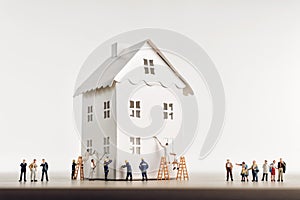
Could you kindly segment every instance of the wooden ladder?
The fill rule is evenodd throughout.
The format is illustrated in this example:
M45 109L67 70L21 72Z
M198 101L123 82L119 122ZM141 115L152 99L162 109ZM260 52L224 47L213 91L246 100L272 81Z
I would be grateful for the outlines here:
M83 161L82 156L79 156L78 159L77 164L75 169L74 178L76 181L79 171L79 167L80 169L80 180L84 180L83 164Z
M179 168L177 174L176 180L188 180L189 178L187 170L186 165L185 157L183 156L180 157Z
M160 165L158 173L157 180L162 180L162 179L166 180L170 180L169 172L167 163L166 158L167 157L161 157Z

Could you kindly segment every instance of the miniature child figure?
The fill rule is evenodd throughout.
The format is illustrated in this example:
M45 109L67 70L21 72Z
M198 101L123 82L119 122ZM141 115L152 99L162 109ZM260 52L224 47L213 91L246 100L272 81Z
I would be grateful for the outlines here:
M42 164L40 165L42 168L42 176L41 181L43 181L44 175L45 173L46 178L47 183L49 181L48 178L48 173L47 175L48 167L48 163L44 161L46 160L44 159L42 159Z
M26 182L26 170L27 164L24 158L23 161L20 165L21 169L21 172L19 182L23 181L22 180L22 177L24 173L24 182Z
M113 160L104 159L104 165L103 163L104 167L105 179L105 181L109 180L107 179L109 171L108 165L112 162L112 161Z
M247 167L248 167L245 162L242 162L242 164L237 164L237 163L235 164L242 167L241 174L242 177L241 182L245 182L245 177L247 179L247 183L249 181L248 178L248 172Z
M266 177L266 181L268 181L268 177L269 167L267 163L267 161L266 159L262 167L263 169L263 176L261 181L264 181L265 176Z
M226 170L227 174L227 178L226 181L230 180L229 179L229 174L232 182L233 180L232 172L233 166L229 159L227 159L227 161L225 165Z
M275 182L275 178L276 166L276 162L277 161L273 160L273 163L270 164L271 180L271 182Z
M77 165L75 160L73 158L72 165L72 170L71 179L74 180L75 178L74 179L76 165Z
M93 179L93 176L95 172L96 165L94 159L91 159L90 173L90 177L89 175L90 178L88 179Z
M252 170L252 178L253 176L252 182L258 182L258 171L259 173L258 165L257 165L255 160L253 160L253 164L252 165L248 170Z
M281 157L280 160L278 163L278 168L277 166L278 170L278 180L276 181L280 182L279 181L283 182L283 173L285 173L286 169L286 164L282 159Z
M29 168L31 172L31 182L37 182L36 178L36 174L37 168L38 167L36 163L36 159L32 160L34 161L29 165Z
M130 164L126 159L125 162L127 164L120 166L123 168L127 168L127 172L126 181L128 181L128 177L130 177L130 181L132 181L132 169Z
M146 163L142 157L141 162L139 166L140 171L141 169L142 175L142 181L146 180L147 181L148 181L147 174L147 170L149 166L147 162Z

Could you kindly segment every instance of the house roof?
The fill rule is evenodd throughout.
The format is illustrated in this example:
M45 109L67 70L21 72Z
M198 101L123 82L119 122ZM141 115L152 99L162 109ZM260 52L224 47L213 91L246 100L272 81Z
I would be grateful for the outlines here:
M159 56L171 69L185 85L184 92L185 95L194 93L188 84L184 79L176 70L173 66L162 53L154 44L150 39L143 41L123 50L117 57L110 57L93 72L76 90L74 94L74 97L79 95L93 90L112 86L115 80L115 78L118 74L134 56L146 43L156 52Z

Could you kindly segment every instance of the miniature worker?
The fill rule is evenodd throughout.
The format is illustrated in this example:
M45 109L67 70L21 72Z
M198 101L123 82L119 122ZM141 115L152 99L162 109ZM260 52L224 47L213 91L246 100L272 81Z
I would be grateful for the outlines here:
M229 179L229 174L232 182L233 180L232 172L233 166L229 159L227 159L227 161L225 165L226 170L227 174L227 178L226 181L230 180Z
M170 162L168 148L169 145L167 141L164 146L161 142L160 142L156 136L153 137L164 150L164 156L166 160L166 161L169 165Z
M143 157L141 160L141 162L139 166L140 171L141 169L142 175L142 181L146 180L147 181L148 181L147 174L147 170L149 167L148 163L144 161Z
M128 181L129 176L130 177L130 181L132 181L132 168L129 162L130 161L125 160L125 165L120 166L123 168L127 168L126 182L127 181Z
M93 176L95 172L96 165L94 159L91 159L90 173L90 179L93 179Z
M23 161L20 165L21 169L21 172L19 182L23 181L22 180L22 177L24 173L24 182L26 182L26 170L27 164L24 158Z
M104 164L103 162L105 177L105 181L109 180L107 179L109 171L109 165L112 161L113 160L105 159L104 160Z
M40 165L42 168L42 174L41 181L43 181L44 177L45 174L46 178L47 183L49 181L48 178L48 172L47 174L48 168L48 163L44 160L46 159L42 159L42 164Z
M72 165L72 170L71 179L74 180L75 178L74 179L76 165L77 165L75 160L73 158Z
M277 165L278 171L278 180L276 181L280 182L279 181L283 182L283 173L285 173L286 169L286 164L282 159L281 157L279 162L278 163L278 167Z
M32 160L34 161L29 165L29 168L31 172L31 182L37 182L36 178L36 174L37 168L38 167L36 163L36 159Z

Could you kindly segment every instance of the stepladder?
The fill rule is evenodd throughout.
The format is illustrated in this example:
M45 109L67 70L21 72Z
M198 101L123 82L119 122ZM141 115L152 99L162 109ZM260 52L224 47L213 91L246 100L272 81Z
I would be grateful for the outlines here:
M179 164L179 168L177 172L176 180L188 180L189 178L188 174L187 169L185 158L186 157L182 156L180 158Z
M168 167L166 157L161 157L160 165L159 168L158 173L157 180L170 180L169 170Z
M80 173L80 180L84 180L84 176L83 165L83 160L82 156L79 156L78 159L77 164L75 170L74 177L72 178L76 180L78 176L78 173Z

